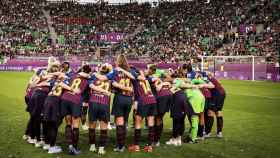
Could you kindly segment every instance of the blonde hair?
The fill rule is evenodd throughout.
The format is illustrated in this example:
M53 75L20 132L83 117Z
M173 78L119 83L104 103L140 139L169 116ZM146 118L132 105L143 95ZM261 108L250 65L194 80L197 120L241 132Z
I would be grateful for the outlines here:
M130 68L130 67L126 58L125 55L121 54L119 55L118 56L116 61L116 65L119 67L124 69L125 70L129 70Z
M50 65L57 61L55 57L52 56L48 58L48 65Z
M51 71L51 68L54 66L59 66L60 64L60 62L54 57L52 56L48 58L48 64L47 71Z

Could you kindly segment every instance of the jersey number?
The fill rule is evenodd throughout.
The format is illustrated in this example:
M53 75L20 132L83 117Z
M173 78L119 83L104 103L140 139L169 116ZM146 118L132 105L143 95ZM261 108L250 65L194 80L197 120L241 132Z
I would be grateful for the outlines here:
M61 86L58 86L54 89L53 94L53 95L58 96L60 96L62 92L62 90L63 90Z
M74 79L71 85L71 89L75 90L79 90L81 82L81 79L79 78L75 78L77 79Z
M98 87L107 91L109 91L110 86L109 82L102 82L96 87Z
M128 78L126 79L121 79L119 83L125 87L131 87L130 84L130 79Z
M149 83L146 79L145 81L141 81L140 84L141 85L143 89L145 94L149 94L147 93L151 92L151 88Z

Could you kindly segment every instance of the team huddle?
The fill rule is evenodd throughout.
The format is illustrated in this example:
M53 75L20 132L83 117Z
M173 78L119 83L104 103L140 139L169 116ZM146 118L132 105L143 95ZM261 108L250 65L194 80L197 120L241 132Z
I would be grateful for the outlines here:
M30 116L25 133L23 137L29 143L42 148L52 154L62 152L62 148L56 145L56 139L60 125L65 119L65 135L68 146L69 154L76 155L80 153L78 146L79 138L79 128L81 123L85 124L86 117L88 114L88 128L89 150L102 155L106 153L105 150L108 138L108 128L110 125L110 117L114 116L114 123L116 127L116 145L114 152L124 152L126 144L127 127L130 111L133 110L133 117L134 137L132 145L128 145L128 151L133 152L137 152L141 151L140 146L142 122L144 121L148 131L148 136L144 150L146 152L152 152L154 147L159 147L164 124L164 115L169 112L173 122L172 136L165 144L179 146L182 144L182 139L185 129L185 119L186 115L190 124L190 131L186 141L188 143L195 143L206 138L211 136L211 131L215 116L217 121L217 137L222 137L223 119L222 110L226 94L224 89L221 85L210 72L193 71L191 64L184 64L176 69L162 70L157 68L155 64L148 65L146 70L141 70L129 65L124 55L119 55L116 60L115 67L107 63L97 66L93 70L88 64L84 64L77 72L72 71L68 62L61 63L53 57L49 58L48 67L46 68L37 69L34 74L30 79L27 86L25 99ZM96 140L96 129L100 129L100 137L98 143Z

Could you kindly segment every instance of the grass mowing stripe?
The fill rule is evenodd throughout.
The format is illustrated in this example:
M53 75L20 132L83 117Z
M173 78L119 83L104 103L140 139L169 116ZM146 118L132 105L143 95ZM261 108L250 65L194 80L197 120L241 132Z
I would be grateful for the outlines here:
M268 99L273 99L280 100L280 98L278 97L267 96L259 95L252 94L240 93L228 93L226 94L232 95L236 95L250 97L256 97Z

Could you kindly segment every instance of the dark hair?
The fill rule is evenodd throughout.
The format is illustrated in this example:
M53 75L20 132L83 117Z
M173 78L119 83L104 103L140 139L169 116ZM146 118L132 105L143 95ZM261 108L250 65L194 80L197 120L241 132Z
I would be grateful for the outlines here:
M184 68L183 67L179 67L178 71L177 69L178 77L180 78L184 78L186 74L185 75Z
M192 66L193 65L189 64L188 63L187 68L188 73L193 71Z
M60 66L63 72L64 71L68 71L70 68L70 63L66 61L64 62L60 65ZM65 64L67 66L65 70Z
M70 66L70 63L67 61L63 62L63 64L68 64L66 65Z
M173 78L178 78L179 76L178 70L175 70L173 74L170 76Z
M81 67L77 70L77 74L78 73L82 72L82 67Z
M90 73L91 71L91 67L88 65L84 65L81 70L82 72L86 73Z
M155 64L151 64L149 67L149 69L153 72L151 73L155 73L157 68Z
M182 65L182 69L186 70L188 67L188 63L187 65L186 63Z
M132 66L129 68L134 71L139 74L140 74L140 72L136 67Z

